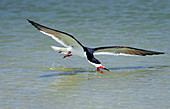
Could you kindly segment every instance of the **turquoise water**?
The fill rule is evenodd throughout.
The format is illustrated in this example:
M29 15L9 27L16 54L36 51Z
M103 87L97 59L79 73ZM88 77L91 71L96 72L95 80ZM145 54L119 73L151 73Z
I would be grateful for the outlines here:
M170 45L170 18L170 0L159 1L161 0L136 0L132 1L120 0L106 1L88 0L81 1L71 0L67 1L63 0L54 0L44 1L38 0L34 1L28 0L1 0L0 3L0 61L0 108L3 109L48 109L103 109L128 109L166 109L170 108L170 91L170 51L169 53ZM111 70L110 72L104 72L104 74L99 74L95 71L96 69L83 58L74 56L64 59L62 54L58 54L50 48L51 45L62 46L49 37L41 33L28 23L26 19L32 20L55 29L61 30L71 34L86 46L93 47L116 45L128 46L152 50L165 52L165 55L156 56L138 57L108 56L99 56L96 58L100 59L103 65Z

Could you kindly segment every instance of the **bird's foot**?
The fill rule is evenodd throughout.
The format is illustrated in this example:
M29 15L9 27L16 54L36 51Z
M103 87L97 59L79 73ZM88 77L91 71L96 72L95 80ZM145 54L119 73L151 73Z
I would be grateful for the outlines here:
M100 74L104 74L101 70Z
M64 58L72 56L72 55L70 51L62 58Z

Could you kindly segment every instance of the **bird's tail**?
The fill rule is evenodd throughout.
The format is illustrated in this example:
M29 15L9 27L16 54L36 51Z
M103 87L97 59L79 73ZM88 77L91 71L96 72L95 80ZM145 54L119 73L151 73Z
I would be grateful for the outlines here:
M51 46L51 48L55 51L59 53L67 54L68 50L67 48L58 47L54 46Z

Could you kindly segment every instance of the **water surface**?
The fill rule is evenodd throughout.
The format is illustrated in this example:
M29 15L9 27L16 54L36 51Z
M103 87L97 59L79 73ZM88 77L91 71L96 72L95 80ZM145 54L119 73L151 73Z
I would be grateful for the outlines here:
M169 54L170 44L170 25L170 13L169 0L155 0L151 1L145 0L135 0L131 1L121 0L118 1L114 0L111 1L107 0L103 1L91 0L80 1L72 0L67 1L63 0L57 0L42 1L38 0L34 1L28 0L15 0L1 0L0 5L0 24L1 22L0 39L0 108L5 109L39 109L37 108L46 109L72 109L120 109L124 108L133 109L166 109L170 108L170 96L169 92L170 88L170 58ZM61 46L51 38L41 33L28 23L26 19L29 19L50 27L67 32L73 35L84 45L91 47L118 45L134 47L152 50L165 52L166 55L141 57L105 56L97 56L101 61L103 65L111 70L110 72L104 72L104 74L99 74L95 71L96 69L83 58L74 56L64 59L62 54L58 54L49 47L52 45Z

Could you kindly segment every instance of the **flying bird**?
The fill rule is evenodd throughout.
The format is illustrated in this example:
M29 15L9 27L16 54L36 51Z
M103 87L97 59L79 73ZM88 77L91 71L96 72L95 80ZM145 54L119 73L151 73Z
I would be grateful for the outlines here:
M65 32L53 29L39 24L33 21L29 20L27 21L29 22L41 32L46 35L50 36L59 43L65 47L61 47L51 46L51 47L54 51L65 54L65 55L63 58L69 57L73 55L74 55L86 58L88 62L96 67L97 67L97 71L100 72L100 69L103 69L109 71L109 69L105 68L98 59L96 59L94 55L116 55L133 56L138 56L155 55L164 54L163 52L159 52L147 50L130 47L122 46L110 46L104 47L90 48L83 45L75 38L71 35Z

